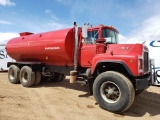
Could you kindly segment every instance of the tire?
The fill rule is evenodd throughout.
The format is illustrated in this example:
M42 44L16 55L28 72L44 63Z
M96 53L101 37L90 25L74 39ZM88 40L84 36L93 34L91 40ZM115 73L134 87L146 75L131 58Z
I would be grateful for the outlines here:
M59 73L55 73L55 74L51 80L54 82L63 82L61 81L65 80L66 75L64 74Z
M19 67L16 66L16 65L12 65L9 67L8 74L8 79L10 82L11 83L16 84L20 82L19 77L20 70Z
M135 90L135 94L136 96L140 94L145 90L143 89L141 90Z
M40 71L36 71L35 74L35 80L34 85L38 85L40 83L41 79L41 72Z
M31 67L26 66L22 67L22 69L20 70L20 74L19 78L20 76L20 81L23 87L24 86L25 87L29 87L33 85L35 81L35 73L31 71L33 70L30 68Z
M129 79L127 78L123 75L117 72L111 71L106 71L108 72L101 73L95 80L93 86L93 94L97 102L100 106L101 107L106 110L116 113L121 113L127 110L132 104L134 100L135 96L135 91L133 86Z

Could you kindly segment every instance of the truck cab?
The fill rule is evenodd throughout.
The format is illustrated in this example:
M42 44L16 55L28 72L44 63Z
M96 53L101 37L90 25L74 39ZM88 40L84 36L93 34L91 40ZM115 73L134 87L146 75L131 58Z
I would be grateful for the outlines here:
M82 40L82 44L80 52L81 52L80 63L81 66L86 67L91 67L92 65L92 61L93 57L97 54L101 54L106 52L107 46L106 48L106 44L115 44L119 43L118 35L118 31L112 26L107 26L101 25L93 28L89 28L88 30L88 34L87 38ZM88 57L83 57L86 56Z

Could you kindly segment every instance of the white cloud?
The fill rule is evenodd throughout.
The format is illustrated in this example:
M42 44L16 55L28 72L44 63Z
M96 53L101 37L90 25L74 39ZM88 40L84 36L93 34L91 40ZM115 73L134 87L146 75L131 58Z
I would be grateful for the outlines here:
M49 15L53 20L59 20L59 18L55 15L51 12L53 11L47 9L46 11L45 9L45 13Z
M51 22L47 24L47 27L49 27L53 29L54 30L62 29L66 28L71 27L71 26L64 24L63 24L56 22Z
M156 15L155 15L143 21L138 28L133 31L129 36L126 36L120 35L120 42L134 42L145 41L156 40L160 40L160 21L159 23L160 19L160 14Z
M56 1L64 4L68 3L66 4L69 4L74 1L70 0L58 0ZM75 0L74 2L76 2Z
M45 10L45 13L48 14L52 13L51 10L47 10L49 9Z
M13 24L13 23L6 21L0 20L0 24Z
M19 36L19 34L18 33L6 32L7 33L0 32L0 43L5 43L12 38Z
M15 3L10 1L11 0L0 0L0 5L5 6L15 6L16 4Z
M126 36L121 35L123 34L119 34L119 41L122 42L126 40L127 39Z

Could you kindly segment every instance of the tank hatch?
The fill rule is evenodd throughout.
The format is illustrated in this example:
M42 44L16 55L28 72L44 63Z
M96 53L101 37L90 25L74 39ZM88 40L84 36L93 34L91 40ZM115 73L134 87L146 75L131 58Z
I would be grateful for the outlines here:
M18 34L21 36L25 36L30 35L35 33L27 32L23 32Z

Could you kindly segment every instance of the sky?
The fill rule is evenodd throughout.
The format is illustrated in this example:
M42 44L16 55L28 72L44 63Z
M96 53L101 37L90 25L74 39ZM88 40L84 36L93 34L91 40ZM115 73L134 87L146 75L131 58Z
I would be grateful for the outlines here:
M24 31L36 33L44 32L54 30L72 27L74 21L77 22L78 26L82 26L85 22L89 23L94 26L101 25L99 24L107 25L111 25L115 27L119 32L119 36L121 44L122 43L145 41L156 40L160 40L160 0L0 0L0 43L3 43L14 37L19 36L19 33Z

